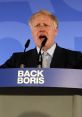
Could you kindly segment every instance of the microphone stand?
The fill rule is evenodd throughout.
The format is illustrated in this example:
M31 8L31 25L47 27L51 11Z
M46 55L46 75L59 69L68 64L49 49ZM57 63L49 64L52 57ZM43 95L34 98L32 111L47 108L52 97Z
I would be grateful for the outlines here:
M42 59L41 48L40 49L38 56L38 68L42 68Z
M26 50L29 46L30 42L29 38L25 44L24 53L23 53L21 61L24 60L25 56ZM20 65L20 68L24 68L25 66L24 62L23 61Z
M44 39L41 44L40 50L38 56L38 63L37 67L40 68L42 68L42 56L41 51L42 49L45 45L47 41L47 37L46 36L42 36L39 38L44 38Z

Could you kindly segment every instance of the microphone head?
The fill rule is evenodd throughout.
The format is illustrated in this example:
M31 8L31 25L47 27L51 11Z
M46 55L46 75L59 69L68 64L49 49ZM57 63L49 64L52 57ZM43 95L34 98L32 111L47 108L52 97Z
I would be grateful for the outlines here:
M38 38L43 38L43 40L41 44L41 48L44 47L47 41L47 37L45 36L41 36Z
M28 47L30 43L30 39L28 39L25 44L25 48L29 48Z

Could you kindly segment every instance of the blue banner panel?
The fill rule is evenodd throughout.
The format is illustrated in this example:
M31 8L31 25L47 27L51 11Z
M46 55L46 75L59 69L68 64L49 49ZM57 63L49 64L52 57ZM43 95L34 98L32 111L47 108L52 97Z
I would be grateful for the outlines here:
M11 69L0 69L0 87L48 87L63 88L75 88L82 89L82 70L70 69L66 69L52 68L48 69L28 68L21 69L19 68L13 68Z

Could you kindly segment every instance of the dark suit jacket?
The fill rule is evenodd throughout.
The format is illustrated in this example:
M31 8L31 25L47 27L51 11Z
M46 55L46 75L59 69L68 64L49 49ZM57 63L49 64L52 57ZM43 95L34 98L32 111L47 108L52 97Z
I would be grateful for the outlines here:
M82 53L74 51L69 50L62 48L57 45L52 59L50 67L53 68L71 68L78 69L82 69ZM19 68L22 63L23 65L24 63L25 67L32 68L37 68L37 64L38 54L36 48L35 48L33 49L32 49L28 51L24 54L23 52L18 53L14 53L9 60L8 60L0 67L3 68Z

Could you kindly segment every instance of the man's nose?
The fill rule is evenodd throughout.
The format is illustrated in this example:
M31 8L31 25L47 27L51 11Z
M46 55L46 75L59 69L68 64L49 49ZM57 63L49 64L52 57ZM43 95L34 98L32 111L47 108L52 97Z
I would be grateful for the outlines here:
M45 30L41 29L40 28L39 32L45 32Z
M40 29L39 32L40 35L45 35L46 32L44 31L46 30Z

